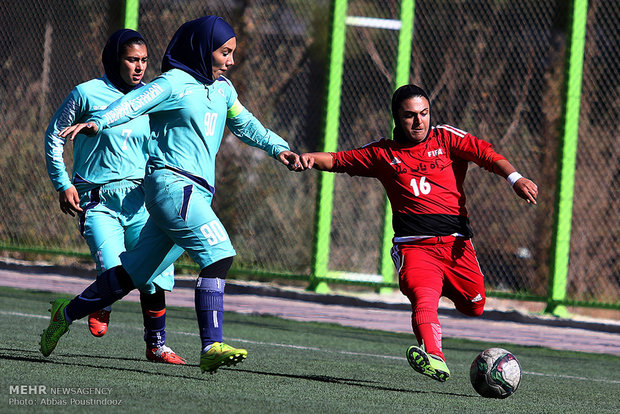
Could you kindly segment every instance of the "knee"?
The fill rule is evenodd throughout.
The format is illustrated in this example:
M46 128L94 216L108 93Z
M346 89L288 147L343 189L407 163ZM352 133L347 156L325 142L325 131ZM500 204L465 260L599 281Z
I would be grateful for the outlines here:
M233 262L233 257L227 257L209 265L200 270L199 278L214 278L225 279L230 268Z
M143 310L160 310L165 309L166 305L165 300L165 292L162 290L157 290L153 293L151 293L140 291L140 302L142 306Z
M457 310L462 313L468 316L475 317L479 317L483 314L484 310L484 301L483 301L475 303L471 303L466 306L457 306Z
M128 273L123 266L116 266L111 270L114 270L120 287L125 295L131 291L136 288L131 277Z

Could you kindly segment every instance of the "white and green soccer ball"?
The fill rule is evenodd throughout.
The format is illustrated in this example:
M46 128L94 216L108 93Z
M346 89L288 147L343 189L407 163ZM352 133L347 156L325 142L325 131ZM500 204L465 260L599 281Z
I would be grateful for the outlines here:
M470 372L470 380L477 393L486 398L497 398L501 399L506 398L513 394L518 388L521 378L521 369L520 364L516 357L510 352L501 348L494 347L482 351L474 360L471 365Z

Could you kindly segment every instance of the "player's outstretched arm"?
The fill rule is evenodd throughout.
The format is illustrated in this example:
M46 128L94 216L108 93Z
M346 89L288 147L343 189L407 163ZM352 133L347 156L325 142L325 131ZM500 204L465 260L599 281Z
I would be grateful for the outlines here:
M499 160L493 164L493 170L496 174L500 175L508 180L516 194L531 204L537 204L536 200L538 195L538 188L536 184L528 178L522 177L510 163L506 160Z
M88 122L86 123L80 123L67 127L60 131L59 135L63 138L69 136L71 141L73 141L76 135L80 133L91 136L96 134L99 129L94 122Z
M331 154L323 152L317 152L313 153L305 153L300 156L301 160L302 168L307 169L315 168L319 170L326 171L330 171L333 167L333 159Z

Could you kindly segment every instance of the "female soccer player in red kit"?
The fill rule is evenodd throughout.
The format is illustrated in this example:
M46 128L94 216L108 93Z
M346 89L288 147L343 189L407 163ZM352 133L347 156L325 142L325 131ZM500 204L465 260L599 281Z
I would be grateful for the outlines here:
M489 171L506 178L517 195L530 203L536 204L538 189L534 182L521 176L505 158L493 150L491 144L449 125L430 127L431 115L430 99L423 89L414 85L405 85L396 90L392 98L392 115L395 123L394 140L381 139L357 149L332 153L311 153L301 154L302 169L315 167L320 170L377 178L384 187L392 206L394 234L392 257L398 271L401 292L408 297L412 305L412 327L419 346L411 346L407 351L408 362L414 370L441 382L447 380L450 375L442 350L438 306L440 297L444 296L453 301L457 310L468 316L481 316L485 302L484 281L471 240L472 235L465 203L463 184L470 161Z

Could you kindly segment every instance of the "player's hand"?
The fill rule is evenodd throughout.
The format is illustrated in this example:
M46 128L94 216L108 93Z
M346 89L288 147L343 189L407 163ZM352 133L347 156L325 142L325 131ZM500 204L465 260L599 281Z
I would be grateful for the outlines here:
M306 153L305 153L300 156L300 160L303 168L306 169L310 169L314 166L315 160L312 154Z
M80 201L79 196L75 187L72 186L66 190L59 192L59 202L61 211L65 214L68 214L75 217L75 212L81 213L83 211L79 204Z
M299 155L291 151L286 150L279 153L278 156L278 160L282 163L287 166L290 171L303 171L302 165L300 161Z
M85 123L80 123L67 127L60 131L59 136L63 138L69 136L70 141L73 141L76 135L80 133L91 136L96 134L98 131L97 125L93 122L89 122Z
M524 177L517 180L513 186L513 189L518 196L524 199L529 203L536 205L537 204L536 200L538 195L538 188L536 184L532 181Z

